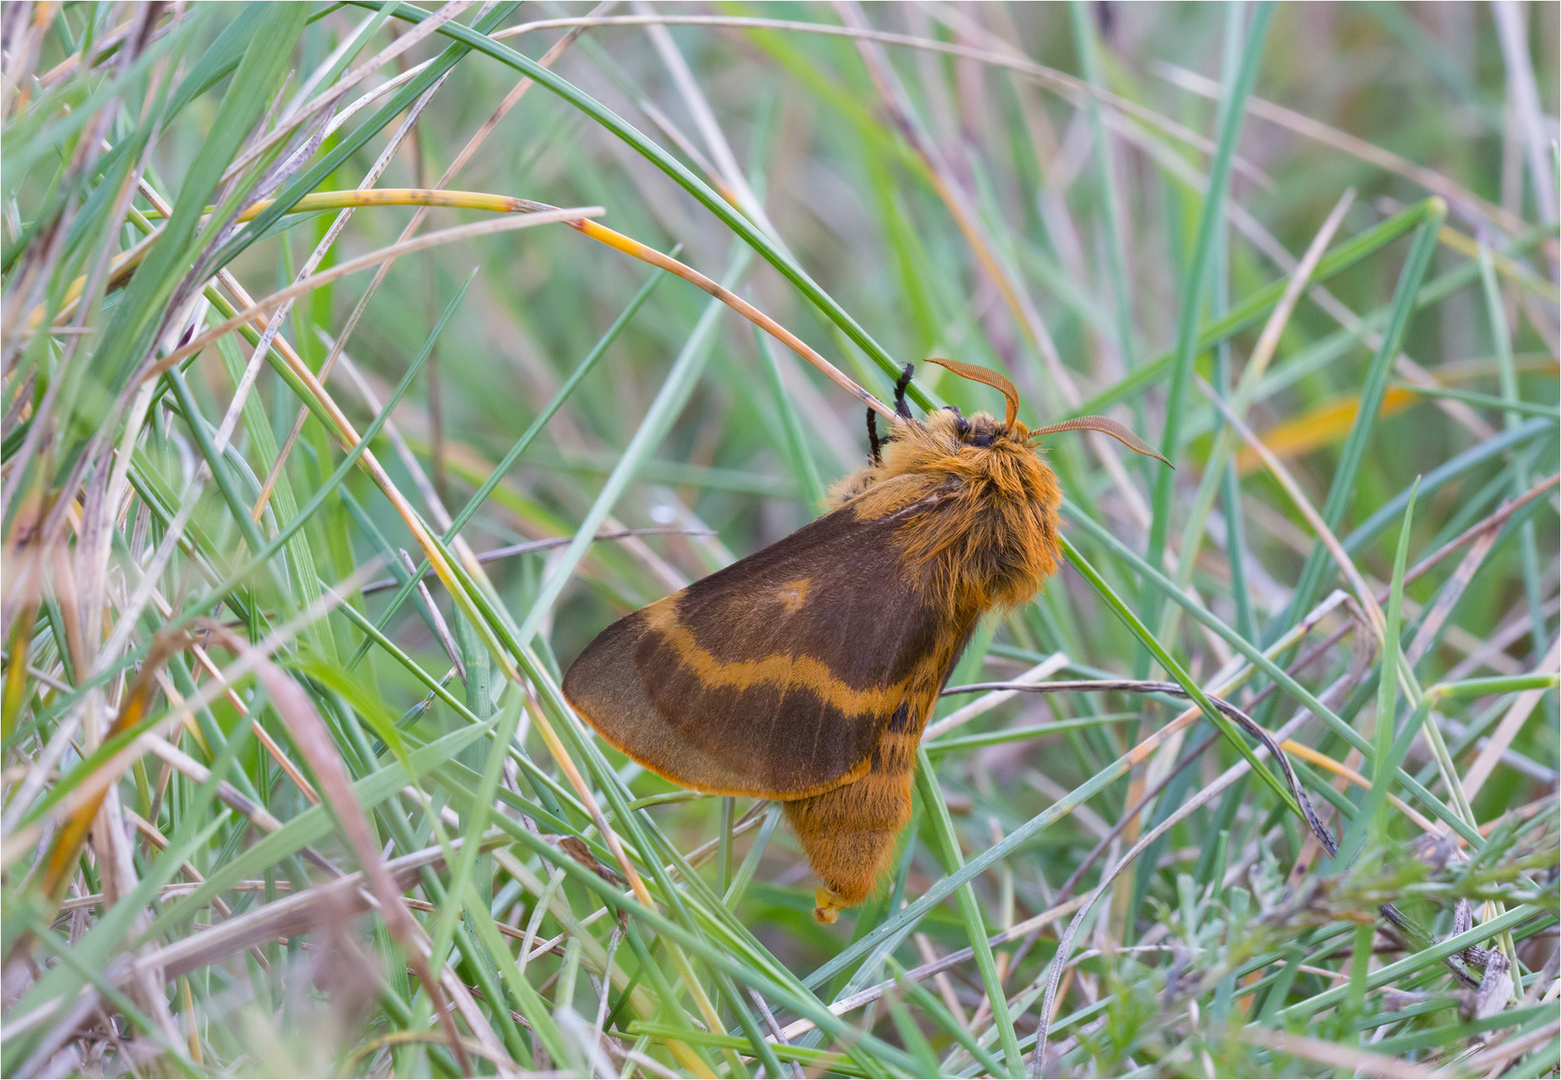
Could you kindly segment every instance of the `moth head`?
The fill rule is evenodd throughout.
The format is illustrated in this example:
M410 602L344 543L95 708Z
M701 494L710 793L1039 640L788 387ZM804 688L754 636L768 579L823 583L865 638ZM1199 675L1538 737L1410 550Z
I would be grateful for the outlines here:
M943 441L953 449L972 449L977 450L1008 449L1027 452L1032 450L1028 431L1022 423L1009 424L985 412L978 412L966 417L955 406L947 406L928 415L923 423L928 429L941 436Z

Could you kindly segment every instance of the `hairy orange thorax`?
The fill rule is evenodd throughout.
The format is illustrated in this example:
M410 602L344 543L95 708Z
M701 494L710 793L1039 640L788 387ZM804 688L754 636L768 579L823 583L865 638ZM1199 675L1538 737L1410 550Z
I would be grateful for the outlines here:
M1006 424L983 412L965 419L952 409L932 412L924 422L909 418L896 425L882 450L882 459L837 483L830 493L830 506L851 505L860 519L875 519L906 513L896 541L918 577L925 596L952 617L972 618L994 608L1010 609L1032 598L1044 578L1056 571L1059 488L1054 473L1040 458L1023 423Z

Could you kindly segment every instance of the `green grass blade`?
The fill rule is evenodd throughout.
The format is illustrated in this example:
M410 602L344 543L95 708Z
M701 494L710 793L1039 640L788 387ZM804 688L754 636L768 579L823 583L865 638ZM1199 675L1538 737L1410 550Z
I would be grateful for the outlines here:
M1258 3L1244 44L1241 63L1222 108L1224 113L1200 218L1196 243L1189 268L1183 276L1177 342L1170 374L1160 454L1173 463L1181 459L1183 410L1198 345L1198 331L1207 287L1215 260L1214 245L1221 232L1230 174L1246 112L1245 103L1255 81L1273 9L1271 2ZM1162 561L1169 528L1176 478L1173 470L1158 471L1151 509L1153 514L1146 557L1153 566ZM1158 625L1164 597L1156 589L1147 590L1143 608L1145 624Z

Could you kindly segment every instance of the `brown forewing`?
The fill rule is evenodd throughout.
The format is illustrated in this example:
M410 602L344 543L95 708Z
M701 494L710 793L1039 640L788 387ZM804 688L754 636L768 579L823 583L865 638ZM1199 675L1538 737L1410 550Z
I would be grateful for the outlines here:
M680 785L712 793L790 799L816 794L865 774L878 741L909 690L943 673L922 672L948 628L922 599L921 583L911 580L894 533L908 522L901 514L860 521L849 503L761 551L609 626L571 665L562 688L573 706L607 741L641 764Z

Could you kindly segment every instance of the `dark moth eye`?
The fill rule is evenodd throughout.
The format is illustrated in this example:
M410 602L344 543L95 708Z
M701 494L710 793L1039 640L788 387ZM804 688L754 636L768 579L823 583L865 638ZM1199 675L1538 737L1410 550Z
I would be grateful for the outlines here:
M979 447L985 447L990 446L993 440L993 436L989 433L983 432L972 437L968 440L971 445Z
M971 425L963 416L955 406L945 406L945 408L954 413L956 418L955 423L955 429L960 438L964 438L970 430Z

